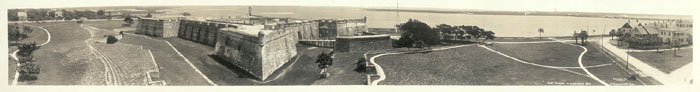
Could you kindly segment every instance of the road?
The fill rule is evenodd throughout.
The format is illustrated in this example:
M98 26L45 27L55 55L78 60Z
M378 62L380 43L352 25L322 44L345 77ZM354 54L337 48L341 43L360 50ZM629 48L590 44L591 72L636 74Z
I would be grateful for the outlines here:
M685 71L688 73L681 73L679 74L678 72L671 74L667 74L645 63L634 57L629 57L628 61L627 62L631 65L635 67L645 74L640 74L643 75L647 75L655 79L665 85L689 85L688 80L686 80L691 78L691 74L692 68L688 68L690 64L687 65L675 71ZM603 47L611 52L616 55L621 57L623 56L627 56L630 54L626 53L626 50L618 48L610 43L610 40L603 40L603 42L602 47Z

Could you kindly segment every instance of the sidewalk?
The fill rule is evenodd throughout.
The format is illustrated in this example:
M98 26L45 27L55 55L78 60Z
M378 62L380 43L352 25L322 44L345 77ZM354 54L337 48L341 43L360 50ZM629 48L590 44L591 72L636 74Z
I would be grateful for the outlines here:
M686 76L686 78L684 78L676 78L680 76L672 76L671 74L667 74L643 62L634 57L629 57L629 59L627 62L637 68L641 71L647 75L648 75L665 85L691 85L685 81L689 81L685 79L687 78L691 78L692 77ZM604 48L617 55L618 56L627 56L626 50L618 48L609 43L610 40L604 40L604 44L602 44ZM685 71L687 70L692 71L691 68L684 68L692 64L689 64L680 69L675 71ZM690 75L691 72L688 72L685 74ZM682 74L675 74L677 75L681 75L682 77Z

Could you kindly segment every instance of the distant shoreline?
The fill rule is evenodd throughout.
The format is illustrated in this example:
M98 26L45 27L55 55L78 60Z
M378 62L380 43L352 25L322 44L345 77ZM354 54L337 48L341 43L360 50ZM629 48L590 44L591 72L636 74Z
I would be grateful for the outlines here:
M556 12L534 11L529 11L525 12L521 11L489 11L467 10L435 10L413 9L398 9L398 12L403 12L426 13L450 14L456 14L479 15L507 15L530 16L556 16L579 17L585 17L602 18L625 19L653 20L692 20L692 15L673 15L651 14L636 14L614 13L606 13L584 12ZM366 11L370 11L393 12L397 12L397 9L385 9L371 8L367 8ZM653 16L676 16L682 19L674 18L676 19L670 18L642 18L645 17L650 17ZM631 16L637 16L635 17L629 17Z

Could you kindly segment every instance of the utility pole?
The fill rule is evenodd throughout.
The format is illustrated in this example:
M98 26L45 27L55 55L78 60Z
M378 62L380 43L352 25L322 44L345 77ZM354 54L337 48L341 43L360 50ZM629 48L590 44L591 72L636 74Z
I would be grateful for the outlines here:
M398 19L400 19L399 12L399 0L396 0L396 23L399 24L400 24L400 20ZM400 27L396 26L395 31L395 33L398 33L398 28Z

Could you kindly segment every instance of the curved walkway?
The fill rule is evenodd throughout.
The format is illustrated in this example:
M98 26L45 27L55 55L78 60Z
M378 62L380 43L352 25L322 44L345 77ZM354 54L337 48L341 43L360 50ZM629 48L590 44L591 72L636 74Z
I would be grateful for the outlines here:
M370 64L371 62L375 66L377 73L378 74L380 78L378 80L374 80L370 83L368 84L372 85L376 85L380 82L386 79L386 75L380 65L375 62L375 58L382 56L389 55L400 54L409 53L413 53L411 52L397 52L393 53L385 53L374 56L370 58ZM459 45L457 46L453 46L449 47L439 48L427 50L428 51L436 51L450 49L462 47L469 46L474 46L472 45ZM366 54L365 55L366 57Z
M541 67L557 69L578 69L581 67L565 67L555 66L543 65L529 62L525 61L519 59L505 54L482 45L479 45L479 47L481 47L496 53L506 57L517 61L525 64L537 66ZM611 63L607 64L603 64L590 66L585 66L585 68L592 68L604 66L611 65Z
M48 37L47 36L47 41L43 43L38 45L38 46L42 46L49 43L51 39L51 36L49 31L41 26L36 26L30 25L28 26L37 27L43 30L47 33ZM17 85L18 80L19 76L19 73L17 69L15 72L14 80L13 78L12 86L13 85ZM18 59L16 55L19 51L20 50L18 50L14 51L11 55L11 56L14 60L18 61ZM17 64L17 67L21 66L20 65L19 61Z
M578 63L581 69L585 71L583 72L586 72L587 76L588 74L590 78L592 78L600 83L601 83L606 86L610 86L609 84L603 81L589 71L588 70L586 67L585 68L582 62L584 61L582 59L584 55L588 50L586 47L578 45L574 45L565 43L565 41L553 39L554 38L548 38L556 41L560 41L561 43L573 46L576 46L581 48L585 50L579 55L578 59Z
M478 46L486 49L496 53L512 59L517 61L523 63L536 66L548 68L564 70L565 71L574 73L580 75L584 75L579 73L571 71L565 69L579 69L579 68L585 71L587 75L587 77L589 77L597 81L606 86L610 86L609 84L603 81L596 76L589 72L587 68L592 68L605 66L609 65L613 65L611 63L607 64L603 64L590 66L584 66L582 62L584 61L582 59L586 52L587 52L587 48L586 48L582 46L577 46L584 49L584 51L579 55L578 59L579 67L564 67L554 66L542 65L534 63L523 61L521 60L494 50L483 45L478 45ZM376 85L380 82L386 79L386 75L382 67L374 61L376 59L375 58L387 55L402 54L409 53L413 53L411 52L396 52L392 53L384 53L370 57L370 63L374 64L378 75L379 79L371 81L370 85ZM561 40L551 39L555 41L547 41L525 42L493 42L496 43L507 43L511 44L518 43L544 43L559 42L564 43L569 40ZM442 48L438 48L429 50L430 51L444 50L449 49L467 46L472 46L470 45L458 45L460 46L455 46ZM578 45L575 45L568 44L566 45L576 46ZM366 57L368 53L365 53L365 59ZM372 53L378 53L376 52L369 52Z

